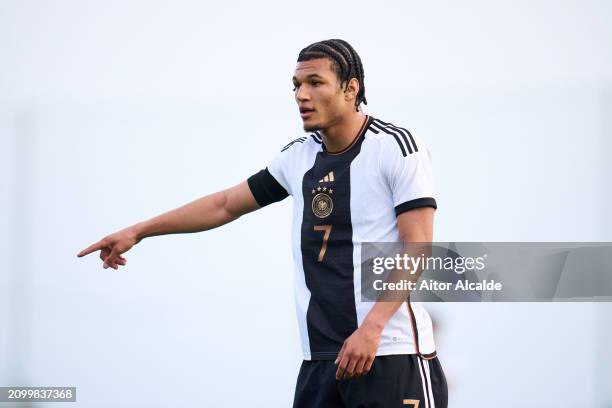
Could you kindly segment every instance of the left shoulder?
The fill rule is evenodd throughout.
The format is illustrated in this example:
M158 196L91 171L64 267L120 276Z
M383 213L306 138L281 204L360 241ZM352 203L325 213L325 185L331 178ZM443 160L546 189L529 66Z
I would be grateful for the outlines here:
M382 119L372 117L368 131L373 132L373 138L379 141L382 147L385 146L385 150L391 149L396 151L404 157L420 152L427 152L427 147L422 139L408 128Z

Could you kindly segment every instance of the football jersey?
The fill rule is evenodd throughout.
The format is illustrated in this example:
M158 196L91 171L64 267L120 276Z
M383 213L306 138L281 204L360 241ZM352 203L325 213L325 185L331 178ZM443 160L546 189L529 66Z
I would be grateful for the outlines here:
M360 325L375 303L361 300L361 245L365 242L400 242L396 216L404 212L419 207L437 207L429 152L422 140L403 128L366 115L362 127L350 146L339 152L332 153L327 151L319 132L298 138L284 147L265 168L248 179L248 184L258 204L262 206L293 196L292 248L295 268L295 303L303 353L306 360L335 359L345 341ZM394 314L383 329L377 355L406 354L419 354L427 358L436 357L431 320L421 304L407 300Z

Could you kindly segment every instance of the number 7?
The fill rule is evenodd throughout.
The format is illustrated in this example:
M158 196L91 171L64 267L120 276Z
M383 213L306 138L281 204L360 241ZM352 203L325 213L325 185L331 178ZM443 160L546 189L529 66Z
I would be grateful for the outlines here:
M332 229L332 225L315 225L314 228L315 231L324 231L322 246L318 257L318 262L322 261L325 255L327 248L329 237Z

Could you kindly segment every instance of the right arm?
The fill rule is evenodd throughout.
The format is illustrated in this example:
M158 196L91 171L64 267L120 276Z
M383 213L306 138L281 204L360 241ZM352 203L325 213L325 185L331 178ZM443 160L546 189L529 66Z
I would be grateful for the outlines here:
M126 259L120 255L127 251L143 239L152 236L181 233L193 233L212 229L233 221L243 215L260 208L246 181L234 186L234 187L205 196L185 205L145 221L136 224L112 234L93 244L76 255L82 257L100 249L100 257L104 262L103 267L118 269L118 265L126 265Z
M235 220L243 215L259 208L257 203L246 181L234 186L234 187L205 196L187 204L134 226L140 240L147 237L178 233L189 233L205 231L218 227Z

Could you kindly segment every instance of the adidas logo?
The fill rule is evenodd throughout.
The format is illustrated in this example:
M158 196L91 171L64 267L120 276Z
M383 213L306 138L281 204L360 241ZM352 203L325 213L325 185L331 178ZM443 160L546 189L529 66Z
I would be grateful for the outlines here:
M334 176L333 171L332 171L328 173L323 179L319 180L319 183L328 182L334 182Z

